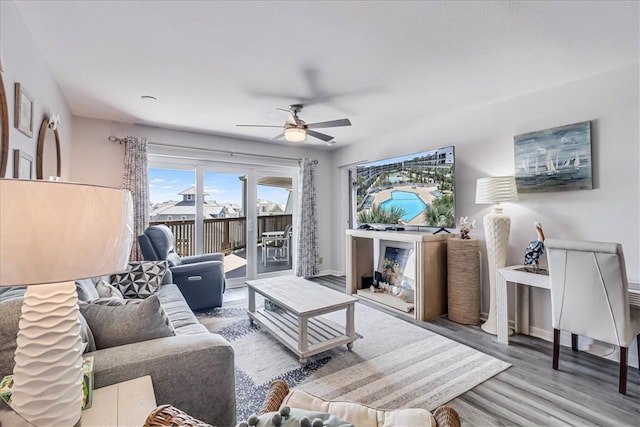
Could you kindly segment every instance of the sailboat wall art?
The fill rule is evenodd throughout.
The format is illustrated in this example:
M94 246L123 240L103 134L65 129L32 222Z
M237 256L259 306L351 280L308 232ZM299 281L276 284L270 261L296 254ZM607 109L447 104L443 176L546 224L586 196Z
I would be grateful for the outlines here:
M591 125L590 121L573 124L514 136L515 172L515 177L518 193L548 192L592 189Z

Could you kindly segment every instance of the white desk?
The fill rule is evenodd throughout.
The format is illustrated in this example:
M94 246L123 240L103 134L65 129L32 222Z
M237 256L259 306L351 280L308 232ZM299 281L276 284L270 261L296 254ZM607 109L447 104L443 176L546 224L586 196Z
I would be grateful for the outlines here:
M516 332L529 332L529 290L528 286L532 286L546 289L550 289L549 275L532 273L517 270L526 267L522 265L517 265L496 269L496 303L497 325L497 342L508 345L509 328L508 325L508 301L507 282L512 282L516 284L529 285L524 288L516 287Z
M548 275L523 271L518 270L527 266L530 270L531 266L515 265L496 270L496 298L497 320L497 342L508 345L509 330L508 321L508 299L507 282L511 282L517 285L526 285L516 287L515 333L529 333L529 286L550 290L550 279ZM629 289L630 301L631 305L640 307L640 290L636 289Z
M150 375L93 390L92 408L82 411L81 427L130 426L143 426L147 417L156 407L156 402L152 383Z

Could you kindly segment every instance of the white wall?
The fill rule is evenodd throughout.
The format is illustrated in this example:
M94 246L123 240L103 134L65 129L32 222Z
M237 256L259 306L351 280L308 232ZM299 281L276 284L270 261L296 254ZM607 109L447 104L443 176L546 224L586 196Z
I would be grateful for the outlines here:
M14 2L0 1L0 48L1 58L4 69L2 76L7 96L9 119L10 125L8 163L5 177L13 177L13 150L18 149L33 157L33 176L35 177L36 150L40 125L45 117L51 112L60 114L61 122L59 129L61 144L61 163L63 179L70 179L70 165L72 130L72 116L53 76L45 63L38 47L28 31L20 13ZM15 97L15 82L19 82L34 99L33 137L28 137L14 127Z
M447 146L455 145L456 165L456 217L467 216L477 220L478 228L471 233L485 247L482 217L489 212L491 206L475 205L475 180L484 176L509 175L514 173L513 135L585 121L592 121L592 149L594 189L568 192L521 194L519 202L504 204L504 210L512 219L507 265L522 264L525 246L537 237L533 224L538 219L543 225L546 237L572 238L621 242L624 248L629 279L636 282L640 281L640 251L639 98L639 69L637 65L523 96L441 117L426 117L393 127L393 132L378 139L343 148L333 153L333 167ZM344 255L347 188L346 175L335 173L333 187L341 189L341 212L334 212L333 260L336 269L344 271ZM548 292L533 290L532 295L532 326L550 331L550 303ZM481 310L488 312L489 282L485 258Z

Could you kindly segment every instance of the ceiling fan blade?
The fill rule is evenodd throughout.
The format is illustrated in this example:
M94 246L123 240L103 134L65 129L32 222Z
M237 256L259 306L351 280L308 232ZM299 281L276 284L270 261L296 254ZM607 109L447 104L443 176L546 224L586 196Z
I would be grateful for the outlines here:
M280 125L261 125L243 124L238 124L235 126L240 127L268 127L281 128L284 126Z
M285 132L281 133L278 135L272 138L271 139L271 140L275 140L280 139L284 137L284 133Z
M352 125L349 119L345 118L345 119L334 120L330 121L320 122L308 124L306 125L308 129L334 127L348 126Z
M326 142L330 141L335 138L334 137L321 133L310 130L307 130L307 134L314 137L322 140Z
M284 111L290 114L287 120L287 123L298 126L302 124L301 123L299 117L297 117L296 113L300 111L299 110L295 110L289 109L277 108L277 110Z

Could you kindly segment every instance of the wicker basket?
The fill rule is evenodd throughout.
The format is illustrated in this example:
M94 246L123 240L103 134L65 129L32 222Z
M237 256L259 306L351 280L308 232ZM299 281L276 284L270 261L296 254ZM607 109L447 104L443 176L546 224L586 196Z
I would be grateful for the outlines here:
M480 283L478 245L478 239L464 239L455 238L447 240L447 264L448 286L447 290L448 302L448 319L458 323L472 325L478 324L480 320Z
M262 406L259 413L260 414L277 411L279 410L281 404L286 396L289 392L289 388L287 383L282 380L274 380L271 384Z
M190 416L179 409L169 405L161 405L150 413L145 422L144 427L213 427L209 424L205 423Z

